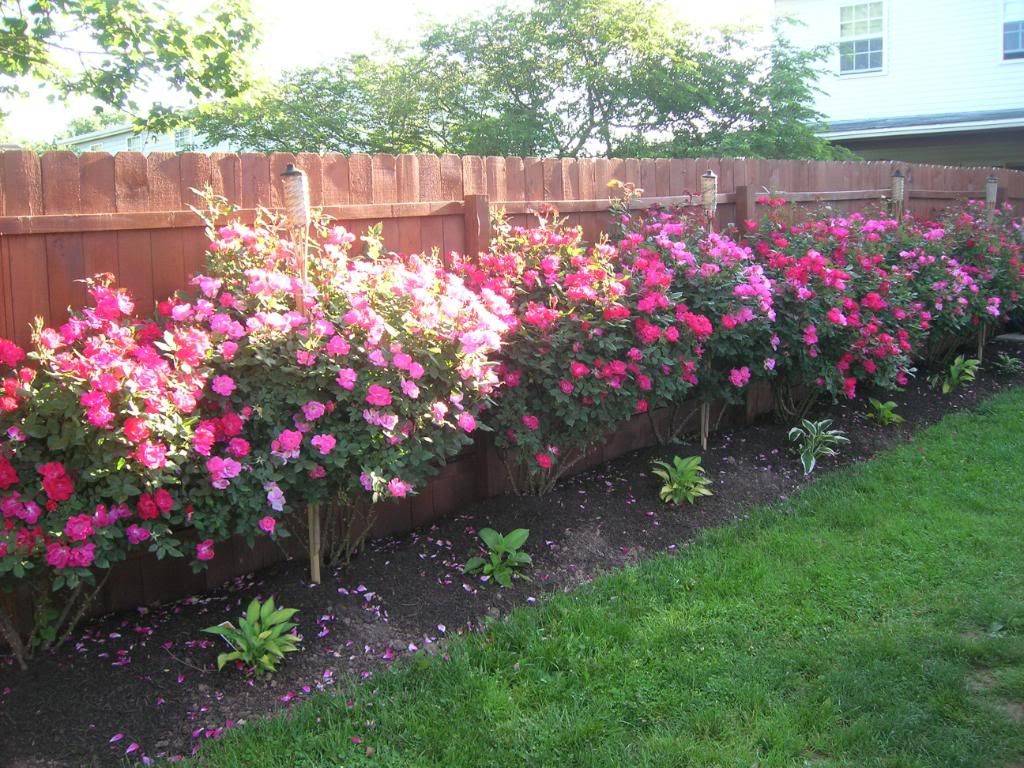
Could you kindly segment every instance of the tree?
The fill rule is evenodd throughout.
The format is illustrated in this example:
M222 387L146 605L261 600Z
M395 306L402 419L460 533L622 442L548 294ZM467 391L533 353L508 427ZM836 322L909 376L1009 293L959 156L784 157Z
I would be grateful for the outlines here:
M37 81L53 88L58 96L87 95L127 116L139 116L136 94L159 79L197 99L237 96L249 83L246 55L258 38L247 0L222 0L190 21L181 18L157 0L0 0L0 92L9 95L23 92L22 80ZM157 104L146 115L147 127L166 131L179 117L173 109Z
M535 0L530 6L500 6L486 15L430 26L416 44L368 56L347 57L330 65L291 73L273 92L204 109L197 114L195 128L212 139L264 151L451 152L465 154L552 155L674 155L722 154L785 157L830 157L834 148L813 133L820 116L813 110L813 82L824 51L796 50L779 32L766 43L751 30L699 31L684 24L654 0Z

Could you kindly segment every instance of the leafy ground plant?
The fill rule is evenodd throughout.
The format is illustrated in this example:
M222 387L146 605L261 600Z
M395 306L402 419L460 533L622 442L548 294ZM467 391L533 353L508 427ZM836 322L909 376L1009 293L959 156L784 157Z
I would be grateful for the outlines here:
M1004 376L1014 376L1024 372L1024 361L1014 356L1004 352L999 352L992 361L993 367L997 374Z
M980 360L958 355L946 371L941 371L930 377L929 382L933 389L941 390L942 395L948 395L962 386L974 381L980 364Z
M664 481L660 494L661 499L666 503L681 505L684 501L691 504L699 497L712 495L711 482L706 476L699 456L683 457L675 456L671 462L655 461L651 465L653 474Z
M484 528L478 533L487 549L487 557L476 556L468 559L463 571L468 574L479 573L486 577L492 578L502 587L509 587L515 574L521 575L521 568L532 564L532 558L528 553L521 551L529 535L529 530L521 528L515 529L504 535L490 528Z
M740 523L706 531L680 555L656 557L519 611L481 633L450 641L443 654L425 655L373 678L372 685L350 685L292 708L286 716L252 722L204 744L193 768L333 768L340 766L480 768L496 765L537 768L644 766L760 766L764 768L1012 766L1024 759L1024 730L1016 720L1024 691L1024 517L1018 513L1024 475L1016 470L1024 444L1024 392L1015 391L988 401L979 413L952 415L877 459L828 475L773 507L756 509Z
M869 407L868 418L875 422L881 426L890 426L902 423L906 420L903 417L895 412L897 405L894 401L890 401L882 402L874 398L868 398Z
M272 596L262 603L256 598L249 605L245 615L239 618L239 624L237 628L229 621L202 630L223 638L233 650L217 655L218 670L232 662L239 662L251 672L271 674L276 671L277 664L288 653L297 652L300 638L291 631L297 626L291 619L297 614L297 609L277 608Z
M826 419L815 422L803 419L800 426L791 428L788 436L790 440L796 443L805 475L810 475L815 469L818 459L838 455L837 447L842 444L848 444L849 440L843 431L831 429L832 419Z

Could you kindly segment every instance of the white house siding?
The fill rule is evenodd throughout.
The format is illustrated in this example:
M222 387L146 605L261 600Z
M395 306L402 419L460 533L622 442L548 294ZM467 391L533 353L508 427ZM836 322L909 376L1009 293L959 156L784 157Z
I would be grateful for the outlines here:
M1024 108L1024 59L1002 60L1003 0L884 0L884 62L882 72L839 75L839 54L834 49L827 63L827 69L817 84L823 91L816 99L817 108L830 122L1018 109ZM791 39L802 47L838 43L840 31L840 7L852 4L850 0L776 0L776 14L795 17L805 24L791 29Z
M70 139L67 144L77 152L94 151L116 153L121 151L158 152L178 152L187 151L210 152L235 152L235 148L227 144L210 145L204 142L202 137L185 136L183 141L177 143L174 133L156 134L145 132L137 134L127 127L122 130L106 135L91 138L87 135Z

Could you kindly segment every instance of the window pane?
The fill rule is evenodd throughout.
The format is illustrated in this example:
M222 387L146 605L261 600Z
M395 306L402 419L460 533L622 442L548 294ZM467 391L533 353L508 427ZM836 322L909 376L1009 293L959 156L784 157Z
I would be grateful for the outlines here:
M851 53L847 55L842 55L840 59L840 72L849 72L854 70L854 57Z
M869 6L869 10L870 16L880 18L882 15L882 2L872 2Z
M871 20L868 25L868 33L873 34L878 34L882 33L882 22L881 18L877 18Z
M863 4L855 6L855 19L860 20L866 20L868 17L868 6Z
M852 56L854 52L854 42L844 42L839 44L839 51L841 56Z
M843 38L851 36L853 33L853 22L846 22L840 24L840 36Z
M840 15L841 22L847 22L852 21L853 17L853 6L845 6L840 9L841 11L841 17Z
M874 52L870 54L870 67L873 69L880 69L882 66L882 54L879 50L879 52Z

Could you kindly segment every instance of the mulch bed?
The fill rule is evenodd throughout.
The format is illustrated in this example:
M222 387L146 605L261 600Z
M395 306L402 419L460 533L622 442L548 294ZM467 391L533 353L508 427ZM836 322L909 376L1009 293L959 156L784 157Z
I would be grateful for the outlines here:
M345 570L325 573L322 586L309 585L305 562L293 561L238 580L219 590L175 603L104 617L81 629L79 639L53 655L38 659L22 674L10 659L0 657L0 765L10 768L120 766L128 758L146 762L159 756L190 755L202 742L256 717L279 711L319 690L335 689L353 679L365 678L411 652L435 652L447 637L479 628L483 620L538 600L548 591L568 590L604 571L655 553L680 551L702 528L742 518L756 504L782 499L806 482L785 438L788 427L767 419L758 424L714 433L703 461L714 484L714 495L691 507L670 508L658 501L658 485L649 472L652 459L700 452L694 444L644 449L566 481L544 498L506 496L482 502L425 530L375 542ZM1006 387L1024 384L1024 378L996 378L986 368L974 385L946 397L936 396L921 379L894 397L907 423L883 429L866 420L863 400L821 408L815 418L830 417L852 439L838 460L825 460L819 472L866 458L911 436L913 431ZM215 658L224 647L200 629L238 615L253 596L272 596L281 605L298 608L304 651L290 656L271 680L251 680L235 669L215 670ZM462 574L461 565L477 548L476 530L486 525L503 532L519 526L531 529L527 549L535 559L530 579L503 590ZM997 343L989 355L1001 350L1022 355L1024 348Z

